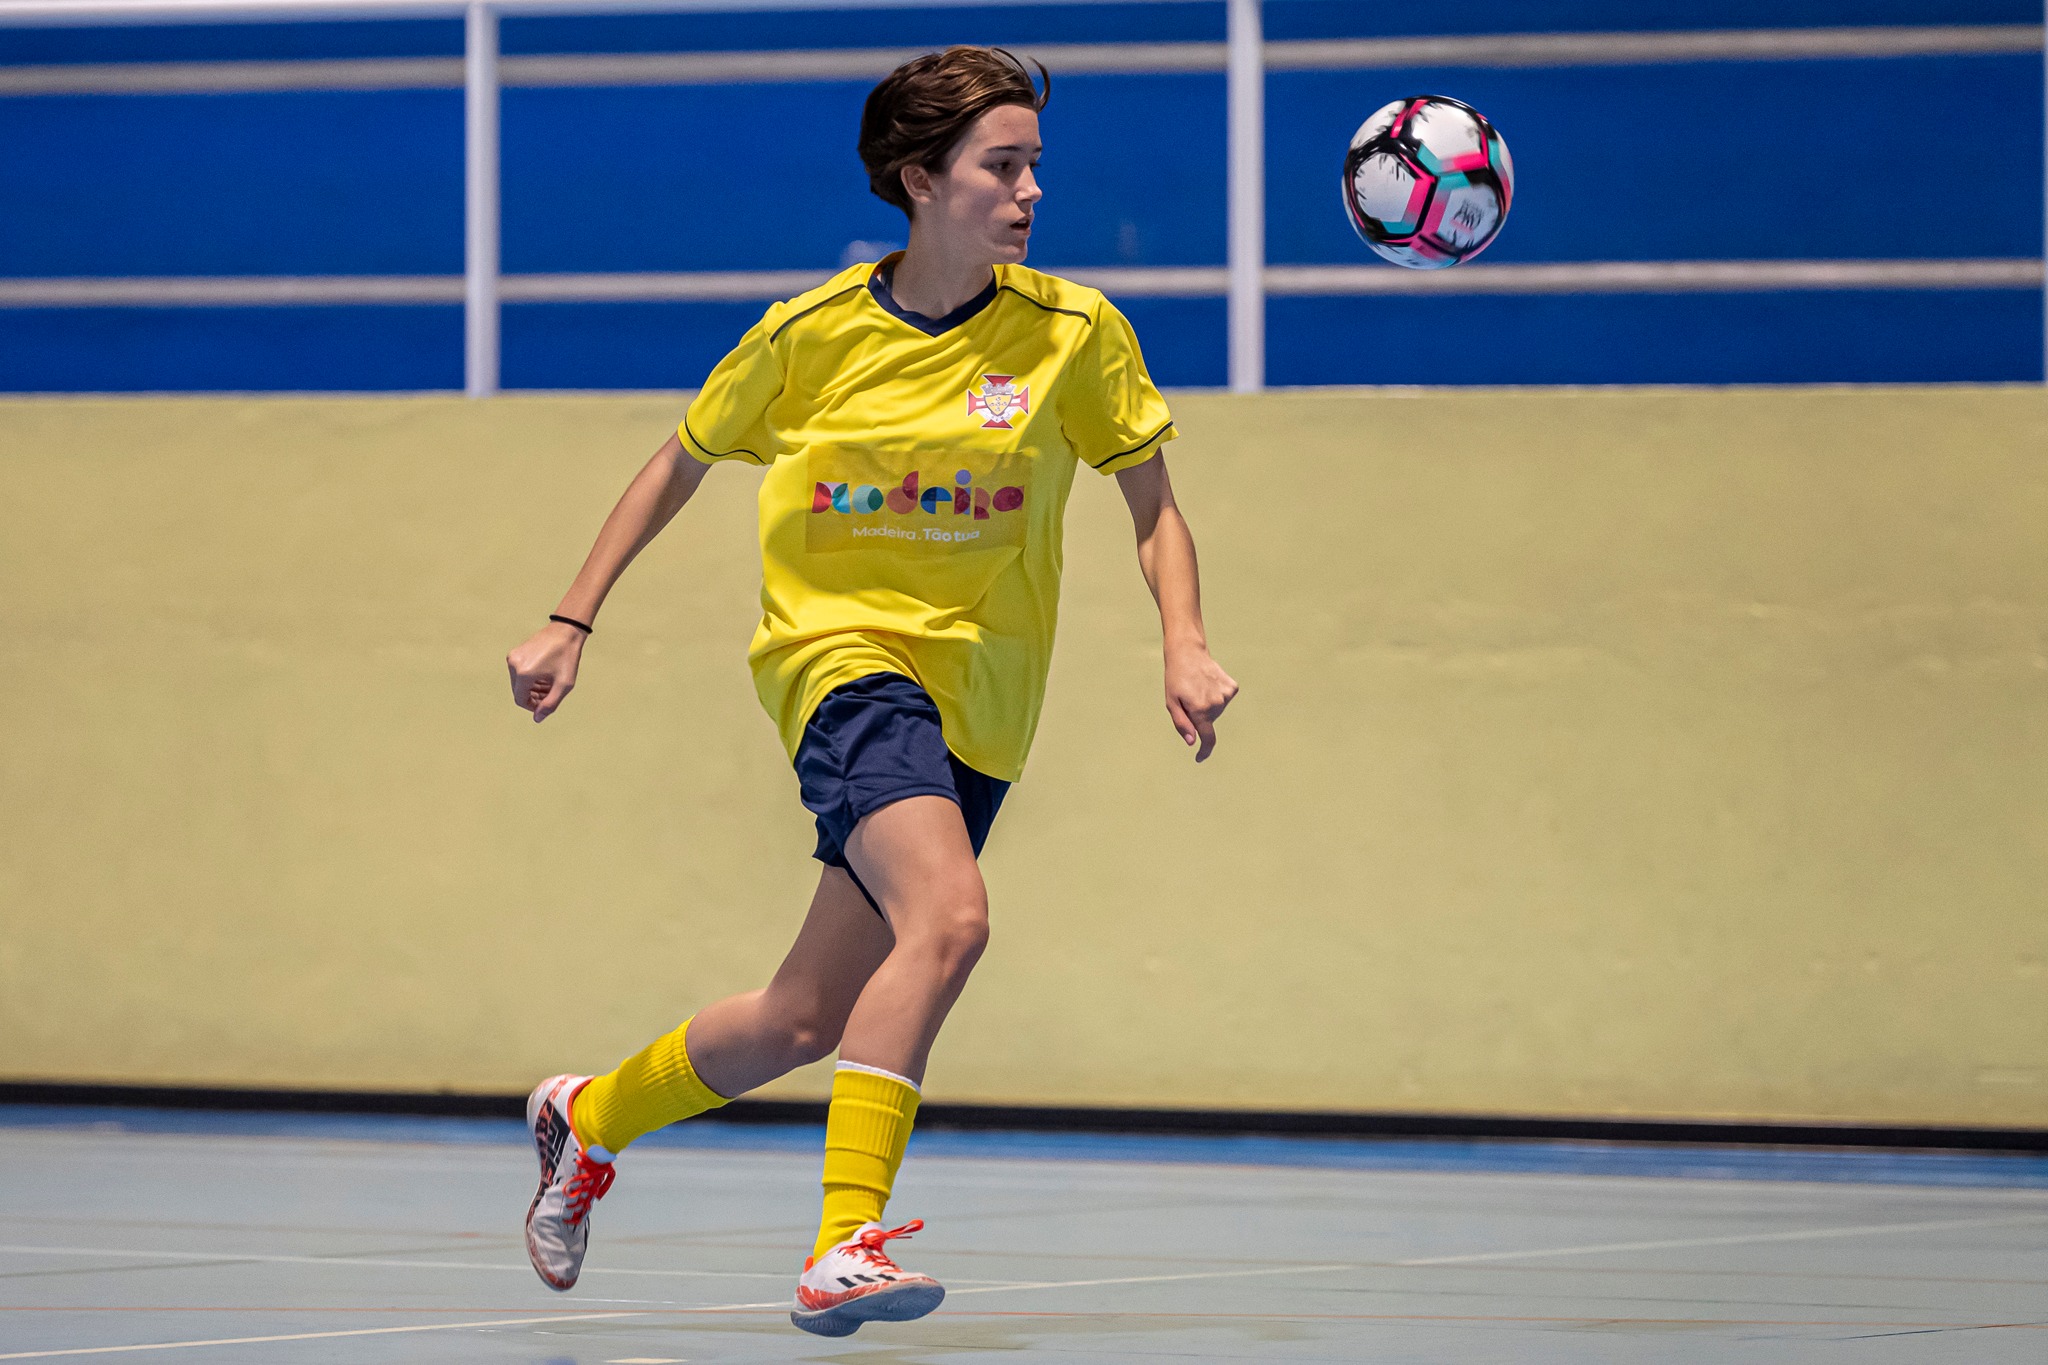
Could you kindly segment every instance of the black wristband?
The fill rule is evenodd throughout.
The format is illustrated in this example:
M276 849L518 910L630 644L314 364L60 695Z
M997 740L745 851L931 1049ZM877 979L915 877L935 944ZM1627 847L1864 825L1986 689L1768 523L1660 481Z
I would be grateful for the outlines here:
M556 622L571 626L580 631L587 636L594 635L594 627L583 622L558 614L551 614L548 619L552 622Z

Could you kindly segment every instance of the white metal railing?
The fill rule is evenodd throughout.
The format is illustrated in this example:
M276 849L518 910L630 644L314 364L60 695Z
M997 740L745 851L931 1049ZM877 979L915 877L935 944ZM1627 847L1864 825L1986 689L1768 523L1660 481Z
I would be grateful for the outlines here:
M1505 68L1888 58L2032 53L2043 44L2043 26L2031 24L1780 30L1502 34L1327 40L1268 40L1261 46L1266 72L1345 71L1426 67ZM213 93L461 88L465 64L461 56L183 60L0 66L0 98L62 94ZM585 87L875 80L927 49L919 47L528 54L500 56L499 75L503 88ZM1171 40L1011 44L1011 50L1066 74L1124 75L1224 73L1228 48L1224 42Z
M1264 79L1260 0L1227 0L1227 156L1228 382L1234 392L1256 392L1264 387L1265 352L1264 239Z
M1886 287L1938 287L1975 279L2003 288L2043 281L2044 382L2048 382L2048 272L2032 261L1864 262L1680 262L1465 268L1457 286L1359 267L1267 267L1264 258L1264 77L1267 70L1457 62L1512 65L1909 55L1954 51L2011 52L2042 41L2044 89L2048 89L2048 28L2012 25L1618 34L1516 34L1466 38L1370 39L1286 44L1278 62L1270 61L1261 33L1261 0L1226 0L1226 43L1087 44L1089 69L1216 70L1226 73L1228 114L1228 263L1222 272L1199 269L1150 273L1189 276L1171 291L1212 295L1219 272L1229 307L1229 385L1240 392L1264 386L1267 293L1550 292L1556 288L1836 288L1852 279ZM760 12L1018 5L1032 0L0 0L0 26L459 17L465 19L465 275L465 390L479 396L497 392L500 368L499 319L501 299L604 296L596 277L499 277L499 16L669 12ZM186 281L184 292L257 295L280 292L335 303L361 294L440 298L439 279L406 277L325 284L308 281ZM599 64L623 65L608 78L648 80L654 63L687 61L691 53L512 59L534 84L609 83ZM0 281L0 306L25 306L30 297L68 298L87 307L124 294L120 281ZM748 290L805 272L734 272L722 297L757 297ZM442 84L439 59L404 59L403 84ZM683 276L638 276L644 285L667 280L676 297L694 296ZM2048 261L2048 157L2044 157L2044 261ZM0 93L37 93L32 75L27 90L0 80ZM1104 55L1131 48L1159 49L1144 57ZM376 63L328 62L340 74ZM862 63L896 54L859 52ZM542 62L566 63L561 72L544 72ZM1122 5L1172 0L1108 0Z
M2035 258L1975 258L1971 259L1606 261L1528 264L1475 264L1452 271L1404 271L1376 264L1265 266L1262 285L1268 297L1308 297L1734 293L1860 290L2036 290L2044 284L2043 262ZM0 277L0 308L444 305L466 302L464 276L330 275L326 276ZM498 297L505 303L771 302L814 288L834 273L827 269L745 271L517 273L498 276ZM1222 298L1229 294L1228 266L1061 267L1059 274L1117 297Z
M471 3L465 15L465 392L474 398L496 392L500 377L500 198L498 16L486 3Z

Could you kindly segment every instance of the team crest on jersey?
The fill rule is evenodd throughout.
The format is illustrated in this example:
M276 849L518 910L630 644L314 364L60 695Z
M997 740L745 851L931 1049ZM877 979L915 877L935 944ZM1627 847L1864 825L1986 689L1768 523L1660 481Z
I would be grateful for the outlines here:
M980 391L966 394L969 417L982 416L982 429L1010 430L1014 428L1013 416L1020 417L1029 412L1029 386L1015 384L1013 375L984 374Z

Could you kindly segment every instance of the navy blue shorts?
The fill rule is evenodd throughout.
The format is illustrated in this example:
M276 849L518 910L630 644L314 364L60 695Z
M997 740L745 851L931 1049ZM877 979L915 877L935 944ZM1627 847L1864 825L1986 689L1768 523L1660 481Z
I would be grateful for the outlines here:
M814 856L826 865L844 868L879 914L881 909L845 860L844 845L858 821L881 807L912 796L935 795L954 801L960 807L975 855L979 855L1010 784L970 768L951 753L944 739L940 714L929 694L904 675L884 672L865 676L835 688L822 699L808 723L794 761L804 806L815 814L819 840Z

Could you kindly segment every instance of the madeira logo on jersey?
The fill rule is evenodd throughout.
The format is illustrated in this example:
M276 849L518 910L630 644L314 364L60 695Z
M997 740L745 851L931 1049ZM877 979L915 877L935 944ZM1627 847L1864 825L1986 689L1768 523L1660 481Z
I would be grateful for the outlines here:
M984 374L980 392L967 392L967 409L970 417L983 416L982 429L1013 430L1012 415L1021 416L1029 412L1029 387L1015 384L1013 375Z
M885 547L928 554L1023 546L1027 523L1025 505L1029 457L1013 454L995 458L994 467L979 474L943 454L895 454L857 449L813 447L808 456L813 491L806 521L806 549L813 552ZM919 463L943 463L944 469L928 475L914 466ZM987 466L988 455L964 457Z

